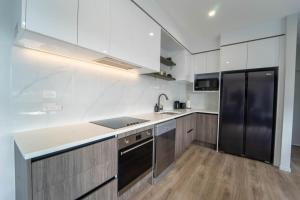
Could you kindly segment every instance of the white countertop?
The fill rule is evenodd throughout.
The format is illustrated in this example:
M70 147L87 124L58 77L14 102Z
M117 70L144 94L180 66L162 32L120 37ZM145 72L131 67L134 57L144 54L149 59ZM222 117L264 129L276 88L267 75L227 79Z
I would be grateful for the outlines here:
M117 135L123 133L159 123L180 117L189 114L193 113L197 113L218 114L218 111L195 109L188 109L186 110L175 110L179 113L175 115L171 115L156 113L150 113L132 116L133 117L148 120L150 121L132 126L119 129L112 129L90 123L85 123L73 125L68 125L60 127L49 128L29 131L19 133L15 135L15 142L23 156L26 160L42 156L64 150L70 148L85 144Z

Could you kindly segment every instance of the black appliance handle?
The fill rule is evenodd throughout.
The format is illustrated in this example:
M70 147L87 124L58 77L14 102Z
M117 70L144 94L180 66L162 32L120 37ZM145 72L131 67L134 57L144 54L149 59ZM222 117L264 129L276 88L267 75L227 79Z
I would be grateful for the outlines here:
M191 129L186 133L189 133L193 131L193 129Z
M127 150L123 151L120 152L120 154L121 156L127 153L140 147L153 141L153 139L152 139L150 140L149 140L143 143L133 147Z

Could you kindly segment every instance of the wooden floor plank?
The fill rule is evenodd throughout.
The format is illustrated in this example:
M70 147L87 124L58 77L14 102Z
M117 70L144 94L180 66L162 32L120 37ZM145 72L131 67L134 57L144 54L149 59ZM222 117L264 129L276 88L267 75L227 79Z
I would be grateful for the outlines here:
M300 175L292 173L285 173L270 165L260 162L230 155L216 152L210 149L193 144L189 148L175 164L174 169L158 183L146 188L136 196L133 200L223 200L286 200L296 200L300 199Z

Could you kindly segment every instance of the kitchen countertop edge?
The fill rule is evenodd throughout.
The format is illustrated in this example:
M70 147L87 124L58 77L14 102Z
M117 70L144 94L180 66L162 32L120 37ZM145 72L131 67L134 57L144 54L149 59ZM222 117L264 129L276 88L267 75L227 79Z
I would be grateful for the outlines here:
M79 147L83 145L87 145L94 142L100 141L107 138L115 136L116 137L120 134L128 132L134 130L157 124L174 119L185 116L194 113L215 114L216 115L220 114L218 112L210 111L206 111L194 109L190 110L187 110L184 112L174 115L166 115L169 116L165 118L160 120L150 121L133 126L123 128L119 129L111 129L111 132L106 133L104 134L100 134L99 132L99 136L88 138L78 141L68 143L54 147L44 149L26 153L26 151L20 147L23 146L19 144L22 142L18 140L18 136L16 135L14 139L15 142L23 156L25 160L33 159L51 154L59 153L59 152L74 148ZM25 131L27 132L23 132L20 134L25 134L31 131ZM139 115L135 116L133 117L138 117Z

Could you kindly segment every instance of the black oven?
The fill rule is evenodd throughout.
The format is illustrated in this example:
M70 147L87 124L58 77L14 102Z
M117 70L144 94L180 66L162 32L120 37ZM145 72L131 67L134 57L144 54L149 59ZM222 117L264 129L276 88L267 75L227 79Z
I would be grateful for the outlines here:
M150 172L152 171L153 155L153 129L148 130L144 131L122 138L118 140L118 149L119 147L118 156L119 159L118 164L118 189L119 195L123 193L129 189L133 185Z

